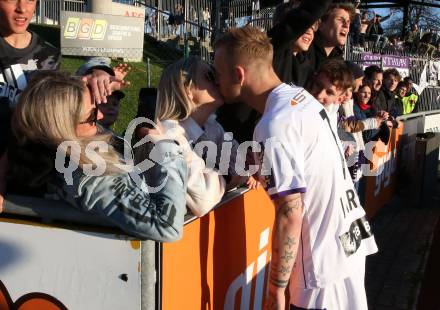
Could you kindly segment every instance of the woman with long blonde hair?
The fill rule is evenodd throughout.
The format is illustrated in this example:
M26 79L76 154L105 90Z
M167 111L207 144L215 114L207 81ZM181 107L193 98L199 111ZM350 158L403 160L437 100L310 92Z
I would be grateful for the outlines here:
M184 148L188 169L187 205L194 215L202 216L212 209L221 199L225 191L226 185L226 179L231 178L230 188L245 182L249 178L240 176L235 169L235 165L238 154L238 144L229 133L225 133L223 127L216 121L215 112L223 103L223 99L218 91L213 70L206 62L197 57L192 56L186 59L182 59L168 66L163 72L158 85L158 91L156 105L156 117L162 124L167 134L171 136L181 144L188 146Z
M128 233L143 239L151 239L159 241L173 241L181 237L185 211L186 175L186 166L181 149L178 145L168 140L162 140L156 137L155 154L155 165L140 176L141 183L129 173L136 172L136 167L124 161L121 153L112 146L114 135L99 133L96 123L102 116L95 103L88 87L82 80L60 72L51 72L35 77L21 95L14 117L13 128L18 147L25 148L30 144L44 145L50 152L56 152L56 173L53 182L60 197L78 209L100 216L104 220L112 223ZM149 194L147 184L150 180L161 185L153 195ZM65 166L66 161L69 167L78 167L73 171L66 171Z

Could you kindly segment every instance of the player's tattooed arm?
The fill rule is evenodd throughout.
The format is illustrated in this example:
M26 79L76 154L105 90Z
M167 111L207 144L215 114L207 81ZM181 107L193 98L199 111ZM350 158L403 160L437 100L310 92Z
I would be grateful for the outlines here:
M273 309L283 309L281 304L282 296L284 296L284 289L288 286L290 277L295 261L301 233L302 223L303 203L301 194L297 193L283 197L275 201L276 209L276 216L272 238L272 255L270 271L269 286L269 293L266 305L268 310L270 305L276 304L280 306Z

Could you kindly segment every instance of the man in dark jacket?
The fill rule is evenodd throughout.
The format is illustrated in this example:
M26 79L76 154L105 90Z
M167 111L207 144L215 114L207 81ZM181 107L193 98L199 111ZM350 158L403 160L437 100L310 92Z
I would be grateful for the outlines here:
M348 2L332 3L321 19L321 23L318 31L316 35L312 46L309 51L314 61L314 70L317 71L321 64L328 59L343 59L343 50L342 48L346 43L349 34L350 26L350 22L354 15L355 11L354 6Z
M377 99L372 103L378 111L382 110L388 112L390 116L395 117L400 115L398 110L395 104L395 91L399 82L400 82L401 78L400 74L397 70L393 68L394 69L389 69L384 71L383 76L383 84L382 88L378 93Z

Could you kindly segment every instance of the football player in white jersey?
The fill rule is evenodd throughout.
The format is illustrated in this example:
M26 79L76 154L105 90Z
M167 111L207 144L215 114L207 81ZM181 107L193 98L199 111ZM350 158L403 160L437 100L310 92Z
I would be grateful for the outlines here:
M275 204L276 212L272 238L272 255L266 309L285 309L286 304L285 291L289 285L291 309L367 309L367 304L364 286L365 256L378 251L375 242L349 175L339 139L332 127L327 113L321 104L302 88L290 86L281 82L272 67L273 49L266 34L251 26L240 28L231 28L215 42L214 64L219 88L227 103L244 102L263 115L254 132L254 138L262 148L260 174L266 177L268 193Z

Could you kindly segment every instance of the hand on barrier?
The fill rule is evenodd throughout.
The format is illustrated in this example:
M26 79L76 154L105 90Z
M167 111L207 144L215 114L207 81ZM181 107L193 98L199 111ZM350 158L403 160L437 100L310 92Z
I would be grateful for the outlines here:
M389 113L385 111L381 111L378 113L379 117L380 117L384 120L388 119L389 117Z
M250 176L247 181L246 183L249 189L256 189L258 188L263 185L258 181L256 177L252 176Z

